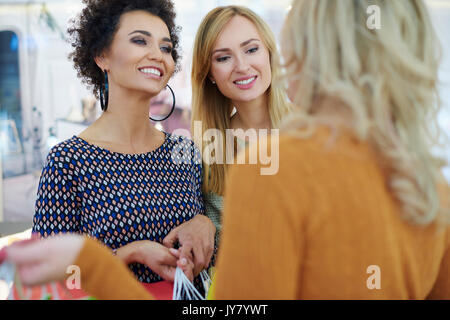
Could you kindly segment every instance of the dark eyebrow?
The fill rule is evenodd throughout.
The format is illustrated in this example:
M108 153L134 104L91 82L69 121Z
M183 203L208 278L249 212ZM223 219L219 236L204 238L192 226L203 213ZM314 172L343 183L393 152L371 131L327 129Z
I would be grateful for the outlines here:
M152 34L146 31L140 30L136 30L128 34L131 35L135 33L140 33L149 37L153 36L151 35Z
M139 33L149 37L152 37L151 33L147 31L141 30L136 30L128 34L131 35L137 33ZM172 44L172 40L169 38L165 37L161 40L164 42L168 42Z
M241 43L240 46L240 47L244 47L245 46L253 41L260 41L257 39L251 38L253 39L250 39ZM216 53L217 52L223 52L230 51L230 49L226 48L222 48L220 49L214 50L212 54Z

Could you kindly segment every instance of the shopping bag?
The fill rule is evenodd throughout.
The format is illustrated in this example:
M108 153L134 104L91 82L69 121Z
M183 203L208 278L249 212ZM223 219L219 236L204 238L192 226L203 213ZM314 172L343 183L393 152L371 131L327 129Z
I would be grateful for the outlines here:
M170 281L158 281L160 282L148 283L144 283L142 284L147 291L157 300L172 300L173 291L174 283Z
M16 272L14 265L6 261L0 264L0 279L6 283L7 289L7 300L95 300L95 298L81 290L77 289L68 289L63 282L52 282L44 285L31 287L22 286L21 282ZM199 274L205 291L205 297L200 293L185 275L181 269L177 268L174 282L167 281L163 281L152 283L143 283L144 288L158 300L205 300L211 285L211 279L208 273L204 270Z
M5 285L1 287L3 288L1 289L6 290L5 295L6 296L2 298L7 298L10 296L14 282L15 273L15 269L14 265L8 262L4 262L0 261L0 281Z
M176 270L174 283L173 294L172 300L204 300L208 294L209 289L211 285L211 279L209 275L205 269L200 274L200 276L205 293L204 297L195 287L193 283L189 280L181 269L177 268Z
M168 281L161 281L153 283L143 283L143 285L149 293L151 293L155 299L160 300L204 300L206 295L208 294L209 288L211 285L211 280L209 274L204 270L200 273L200 277L205 291L205 296L202 295L189 280L184 274L181 269L177 268L174 282Z
M1 299L14 300L90 300L95 299L81 290L74 289L73 291L66 288L65 284L58 282L53 282L43 285L30 287L22 286L20 279L17 274L15 266L8 261L0 261L0 281L4 283L6 292L2 292L2 296Z

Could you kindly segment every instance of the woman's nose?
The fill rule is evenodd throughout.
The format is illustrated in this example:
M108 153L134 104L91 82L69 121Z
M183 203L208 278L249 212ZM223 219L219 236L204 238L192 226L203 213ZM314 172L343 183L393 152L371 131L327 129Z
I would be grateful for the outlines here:
M162 51L161 51L160 47L156 44L150 46L148 54L147 52L147 57L149 60L162 61L163 57Z
M240 72L244 72L249 70L248 69L250 68L250 65L246 58L241 56L237 56L235 61L236 61L235 67L236 71Z

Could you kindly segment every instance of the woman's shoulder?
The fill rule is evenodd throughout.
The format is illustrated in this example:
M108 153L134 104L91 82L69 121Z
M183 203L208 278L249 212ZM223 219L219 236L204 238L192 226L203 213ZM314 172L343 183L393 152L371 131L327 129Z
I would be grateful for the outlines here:
M356 167L367 170L378 170L377 157L369 143L358 139L355 134L343 130L337 132L325 127L319 127L309 132L296 131L273 134L267 137L265 142L251 143L245 152L240 152L238 163L252 164L248 158L258 158L256 165L240 166L233 166L232 172L240 177L247 175L262 175L273 176L269 180L275 179L281 181L285 179L303 179L307 176L315 177L319 173L336 174L333 172L340 172L344 169L340 166Z
M82 140L75 136L60 142L53 146L50 150L47 157L47 163L52 162L69 162L73 159L79 158L85 151L85 146Z
M165 132L167 139L168 140L173 143L180 143L188 145L195 147L193 140L186 136L179 134L173 133L169 133Z
M302 131L300 130L285 132L279 136L279 147L284 153L305 155L305 152L311 156L328 159L331 157L341 157L358 160L362 160L366 161L374 158L373 150L369 142L363 139L359 139L355 133L348 129L342 128L323 126L318 126L311 131ZM270 142L274 144L274 139Z
M201 156L199 148L195 144L193 140L185 136L172 133L166 133L169 143L169 147L172 157L173 161L186 161L190 164L194 163L195 164L201 164Z

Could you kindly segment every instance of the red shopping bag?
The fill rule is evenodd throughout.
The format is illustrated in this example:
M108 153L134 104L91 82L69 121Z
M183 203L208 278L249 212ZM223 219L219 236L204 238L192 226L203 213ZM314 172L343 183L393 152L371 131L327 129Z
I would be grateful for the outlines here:
M142 284L149 293L152 294L155 299L160 300L172 300L173 296L173 293L174 283L169 281L158 281L160 282L150 283L144 283Z
M16 284L12 288L12 292L9 299L14 300L85 300L94 299L94 298L82 290L78 289L69 289L65 288L63 283L58 282L54 282L46 285L31 287L25 287L17 288ZM172 300L173 292L173 283L169 281L162 281L154 283L142 283L145 289L157 300Z
M67 289L62 283L58 282L53 282L45 285L29 287L23 286L17 287L15 284L12 288L12 291L8 299L15 300L78 300L93 299L88 294L81 290L76 289L72 290Z

